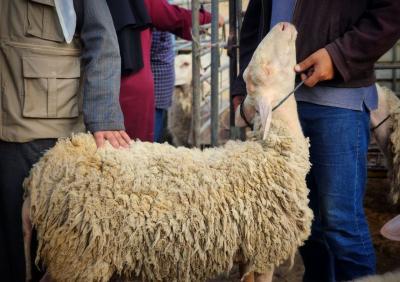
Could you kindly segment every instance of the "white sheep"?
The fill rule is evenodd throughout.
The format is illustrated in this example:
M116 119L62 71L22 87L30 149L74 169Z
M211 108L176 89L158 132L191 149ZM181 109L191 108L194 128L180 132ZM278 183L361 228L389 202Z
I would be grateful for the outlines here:
M178 55L175 59L175 87L171 106L168 111L168 123L167 127L172 139L172 143L176 146L181 146L192 147L193 143L191 139L192 121L192 100L193 96L192 79L192 55ZM211 113L210 88L207 80L201 83L201 106L200 110L201 120L201 126L200 139L201 144L210 144L211 137L210 122L209 123ZM229 108L228 101L221 99L222 105L220 105L219 122L219 140L226 141L229 137L229 132L230 128L229 121ZM205 66L209 65L210 60L209 56L201 56L201 65ZM221 54L221 60L224 64L229 60L227 56ZM208 74L202 67L201 74Z
M297 249L309 237L312 217L308 203L305 177L310 168L308 146L308 140L303 136L298 119L295 99L291 97L272 114L271 109L291 91L294 85L295 46L296 30L291 24L280 24L272 29L256 50L246 73L246 80L250 88L246 103L248 112L254 105L262 114L251 141L231 141L222 147L203 150L178 148L165 144L133 142L127 150L117 150L108 145L99 151L90 134L80 134L68 139L59 140L55 147L47 152L34 167L24 184L28 196L23 214L29 215L37 231L39 243L37 261L41 261L56 281L107 281L115 274L129 280L135 278L144 281L201 281L230 271L236 257L247 264L247 270L263 274L257 277L258 281L266 281L272 269L294 255Z
M371 124L372 132L380 149L385 156L388 168L388 175L391 187L391 200L394 204L398 202L400 194L400 100L392 91L385 87L382 87L377 84L378 94L378 109L371 112Z

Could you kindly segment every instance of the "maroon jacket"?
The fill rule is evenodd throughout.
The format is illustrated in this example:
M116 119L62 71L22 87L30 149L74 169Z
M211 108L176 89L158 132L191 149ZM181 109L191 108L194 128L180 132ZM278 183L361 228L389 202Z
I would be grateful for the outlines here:
M298 30L297 49L297 61L300 62L317 50L325 47L329 53L336 69L336 75L333 80L321 82L318 84L335 87L358 87L369 86L375 82L374 67L375 62L386 52L391 48L400 37L400 0L297 0L292 22ZM233 95L246 95L245 86L242 76L243 71L247 66L258 44L268 31L271 16L272 0L250 0L243 22L240 41L240 74L233 90Z

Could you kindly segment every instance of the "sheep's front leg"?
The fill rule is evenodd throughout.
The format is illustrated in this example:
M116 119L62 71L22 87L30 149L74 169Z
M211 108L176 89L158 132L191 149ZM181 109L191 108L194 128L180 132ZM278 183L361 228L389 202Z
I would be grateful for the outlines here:
M270 271L263 273L247 272L248 268L247 264L240 264L240 272L242 277L241 282L272 282L274 268L271 265Z
M32 235L32 223L30 217L30 197L26 198L23 204L22 211L22 222L24 246L25 259L26 269L26 281L30 281L32 279L31 272L31 255L30 250Z
M241 280L241 282L255 282L254 277L254 272L249 272L251 273L247 273Z

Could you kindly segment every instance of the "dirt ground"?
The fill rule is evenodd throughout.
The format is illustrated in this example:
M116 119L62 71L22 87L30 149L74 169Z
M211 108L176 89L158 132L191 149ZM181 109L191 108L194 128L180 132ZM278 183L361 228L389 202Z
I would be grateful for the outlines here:
M389 185L386 179L382 178L368 178L367 190L365 200L365 209L369 222L377 257L377 267L378 273L383 273L400 268L400 242L395 242L387 240L380 235L379 231L383 224L387 221L400 213L400 205L392 206L387 200L387 196L389 192ZM304 270L300 256L296 256L295 264L292 269L288 269L288 266L283 266L276 270L274 274L274 282L300 282ZM239 273L236 267L228 278L220 278L209 282L228 282L239 281Z
M365 209L369 222L377 257L377 269L379 273L383 273L389 271L400 268L400 242L394 242L384 238L380 235L379 231L383 224L387 221L400 213L400 204L393 206L388 202L387 197L389 190L389 185L386 179L370 178L368 184L368 188L365 200Z

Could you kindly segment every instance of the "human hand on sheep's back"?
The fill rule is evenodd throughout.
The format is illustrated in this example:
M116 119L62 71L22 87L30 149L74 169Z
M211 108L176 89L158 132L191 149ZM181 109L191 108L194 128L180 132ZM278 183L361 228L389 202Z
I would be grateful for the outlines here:
M309 87L314 87L318 82L333 79L335 74L333 62L331 57L326 49L322 48L312 54L304 60L295 66L295 71L301 73L301 79L306 83L303 83Z
M97 147L99 148L103 147L106 140L115 148L121 148L119 147L128 148L131 140L127 133L124 131L98 131L93 134L96 142Z

